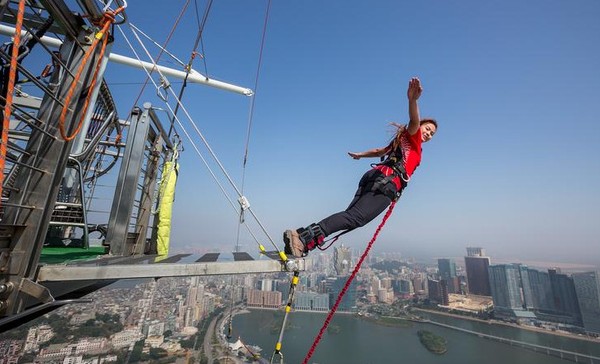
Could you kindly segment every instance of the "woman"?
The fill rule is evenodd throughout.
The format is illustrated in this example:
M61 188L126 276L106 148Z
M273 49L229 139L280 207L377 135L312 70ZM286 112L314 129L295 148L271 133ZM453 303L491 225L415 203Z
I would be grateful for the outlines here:
M412 78L409 82L407 94L408 99L409 117L408 125L391 124L397 128L394 138L387 146L358 153L348 152L349 156L355 159L374 157L382 157L383 163L375 164L372 169L364 174L360 181L355 196L346 210L334 214L318 222L296 230L288 230L284 231L285 252L296 257L306 256L308 252L322 245L326 237L338 231L349 231L365 225L376 217L388 207L391 202L399 198L401 193L421 160L421 144L430 140L437 131L437 122L433 119L420 119L417 101L422 93L422 87L418 78Z

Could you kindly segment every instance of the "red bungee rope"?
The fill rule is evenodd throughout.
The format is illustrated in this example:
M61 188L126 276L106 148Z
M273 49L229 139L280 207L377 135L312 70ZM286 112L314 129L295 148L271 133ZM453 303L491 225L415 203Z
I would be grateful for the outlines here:
M307 364L309 360L312 356L323 335L335 313L342 299L359 270L363 262L366 258L376 239L380 231L383 227L390 216L397 201L393 201L389 207L382 221L375 232L371 240L359 260L338 296L324 323L302 363Z

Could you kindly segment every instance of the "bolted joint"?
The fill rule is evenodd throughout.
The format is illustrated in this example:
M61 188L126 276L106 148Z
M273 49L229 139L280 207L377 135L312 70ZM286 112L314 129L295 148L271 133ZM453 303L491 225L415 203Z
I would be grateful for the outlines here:
M13 290L14 286L12 282L7 282L9 283L4 283L0 284L0 295L5 294L10 294Z
M295 271L299 270L299 266L296 260L287 260L285 263L285 267L287 271Z

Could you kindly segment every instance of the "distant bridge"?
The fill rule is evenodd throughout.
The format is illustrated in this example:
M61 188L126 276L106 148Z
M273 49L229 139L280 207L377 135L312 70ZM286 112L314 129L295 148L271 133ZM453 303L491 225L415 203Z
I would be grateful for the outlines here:
M425 319L419 319L413 321L428 323L439 326L467 333L480 337L493 340L515 346L520 347L560 358L578 363L590 363L588 364L600 363L600 357L551 347L515 340L493 335L481 333L476 331L470 330Z

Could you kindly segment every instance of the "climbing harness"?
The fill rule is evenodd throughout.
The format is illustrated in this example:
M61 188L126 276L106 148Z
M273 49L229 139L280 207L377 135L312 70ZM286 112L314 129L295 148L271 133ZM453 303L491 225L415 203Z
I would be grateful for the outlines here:
M275 357L278 356L280 357L279 363L283 364L284 357L281 350L283 338L284 333L288 317L293 301L295 289L299 281L299 271L295 270L290 285L290 290L287 303L285 307L285 312L277 343L276 344L275 349L270 360L270 364L275 364Z
M371 249L381 230L390 216L397 201L393 201L390 205L382 221L376 230L371 240L367 246L346 282L343 288L340 292L332 308L328 314L326 319L302 363L307 364L309 360L312 356L330 322L334 315L342 299L359 270Z
M387 176L382 175L377 177L370 191L378 191L389 197L393 201L397 201L410 180L410 177L407 173L404 164L404 157L401 148L397 148L400 150L392 152L386 159L379 163L375 163L371 164L371 167L375 168L383 166L390 168L393 172ZM397 177L400 181L400 188L396 189L395 185L392 181Z
M394 153L384 160L382 156L382 162L370 164L373 169L379 166L385 166L392 169L393 173L388 176L382 174L378 176L370 189L370 191L382 193L387 196L393 201L397 201L410 180L410 176L406 172L403 161L403 156L400 149L400 153ZM348 229L341 232L335 236L324 240L316 246L319 250L325 251L343 235L348 233L355 229ZM396 176L398 176L400 180L401 186L399 190L397 190L393 181ZM400 125L399 128L405 128L405 125Z

